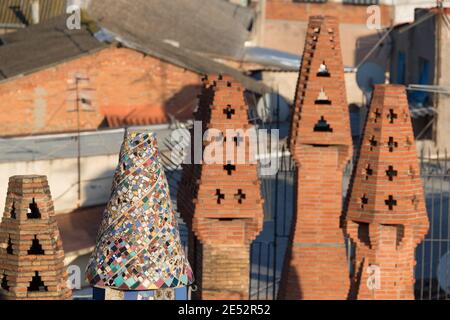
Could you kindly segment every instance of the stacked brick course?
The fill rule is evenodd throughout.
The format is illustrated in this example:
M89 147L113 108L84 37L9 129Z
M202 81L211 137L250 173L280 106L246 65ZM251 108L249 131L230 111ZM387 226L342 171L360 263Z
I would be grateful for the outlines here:
M415 248L422 241L428 230L428 220L426 212L424 196L408 104L404 87L399 85L379 85L375 87L374 95L368 115L357 164L353 175L346 220L346 231L356 245L355 268L355 276L352 282L351 298L358 299L414 299L414 280L413 271L415 264Z
M193 267L200 291L194 293L194 299L248 299L249 277L250 244L262 230L263 222L263 201L261 196L256 164L250 164L248 160L252 157L250 147L250 138L241 134L232 138L237 146L234 151L234 161L226 162L215 164L185 165L183 177L178 197L178 207L183 217L194 234L190 234L190 260L195 262ZM244 89L241 84L227 76L210 76L204 79L204 85L195 118L203 123L204 129L216 129L221 135L208 134L206 141L219 141L219 145L223 143L224 155L226 148L226 129L251 129L248 119L248 111L244 98ZM247 161L244 165L237 162L237 152L244 146ZM209 143L204 143L204 149Z
M0 298L11 300L56 300L71 299L71 291L67 286L67 275L64 263L64 253L60 236L54 214L53 204L46 176L15 176L10 178L4 216L0 228L0 275L1 279Z
M297 195L296 210L291 237L287 252L279 295L279 299L347 299L349 287L349 277L343 231L340 227L340 218L342 210L342 195L343 171L352 154L352 144L349 123L349 116L345 93L343 66L339 41L339 23L334 17L312 16L309 21L307 36L294 107L291 129L290 149L298 167L297 178Z

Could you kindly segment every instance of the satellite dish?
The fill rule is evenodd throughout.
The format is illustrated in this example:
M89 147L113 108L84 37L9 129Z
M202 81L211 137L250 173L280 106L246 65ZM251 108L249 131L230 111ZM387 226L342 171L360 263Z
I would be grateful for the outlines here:
M260 98L257 104L257 113L259 118L265 122L274 122L278 120L280 122L284 122L289 119L290 107L286 100L280 95L276 93L267 93L262 97Z
M377 64L370 62L366 62L362 66L358 68L356 76L357 83L360 89L366 94L371 94L373 90L373 86L377 84L384 84L386 79L385 73L382 67Z
M444 291L448 294L450 294L450 251L443 255L440 260L437 271L437 274L439 285L443 291Z

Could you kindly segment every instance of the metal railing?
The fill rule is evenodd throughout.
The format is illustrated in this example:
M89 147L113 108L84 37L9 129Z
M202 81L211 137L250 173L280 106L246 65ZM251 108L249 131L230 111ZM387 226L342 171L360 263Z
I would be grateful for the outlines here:
M425 240L416 248L415 289L415 295L417 300L445 300L450 298L450 208L449 204L450 194L450 160L447 154L433 155L429 153L422 152L419 156L421 168L421 175L425 191L426 205L430 223L430 228ZM287 165L281 167L279 173L274 177L262 177L262 191L265 202L265 223L264 230L252 245L251 252L251 268L250 299L260 300L269 299L276 299L281 273L290 232L294 208L295 196L294 192L295 166L290 156L284 156L282 163ZM349 180L352 170L352 163L344 172L345 180Z

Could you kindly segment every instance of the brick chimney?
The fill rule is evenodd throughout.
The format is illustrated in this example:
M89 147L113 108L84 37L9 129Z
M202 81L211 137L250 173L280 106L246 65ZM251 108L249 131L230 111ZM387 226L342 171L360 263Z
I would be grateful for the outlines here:
M86 270L86 278L95 288L95 299L132 299L155 300L158 296L174 298L174 289L190 285L193 281L193 273L189 263L185 256L179 234L178 225L170 196L168 183L161 163L155 134L143 132L130 132L125 135L121 150L119 163L115 173L111 196L104 213L103 219L99 229L97 243Z
M352 282L351 299L414 299L414 284L415 248L424 238L428 230L429 224L426 211L424 195L413 132L405 88L399 85L376 85L367 119L358 157L358 161L352 178L346 222L346 231L356 246L355 263L355 274Z
M1 280L0 299L15 300L64 300L71 299L72 294L67 285L67 274L64 262L64 253L57 223L55 219L53 203L46 176L14 176L9 179L9 183L4 215L0 227L0 276Z
M347 299L349 287L349 275L343 231L340 226L340 218L342 210L343 184L343 171L352 155L352 146L342 60L339 38L339 24L336 18L328 16L312 16L309 20L305 48L298 83L291 126L290 149L298 168L296 184L296 211L294 216L290 241L288 245L279 293L279 299Z
M194 118L204 124L202 135L206 129L216 129L221 135L207 134L207 141L216 140L226 150L226 139L233 139L233 143L236 147L234 153L235 161L223 162L216 164L208 164L184 165L182 181L178 196L178 207L189 227L194 232L190 234L190 256L194 264L199 291L195 292L193 298L206 300L217 299L249 299L250 251L251 243L263 229L263 201L261 195L256 163L239 164L236 155L240 148L245 149L246 160L250 158L250 140L248 136L227 136L226 129L251 129L248 118L248 108L244 100L244 89L241 84L227 75L205 77L198 110ZM205 143L202 150L209 144Z

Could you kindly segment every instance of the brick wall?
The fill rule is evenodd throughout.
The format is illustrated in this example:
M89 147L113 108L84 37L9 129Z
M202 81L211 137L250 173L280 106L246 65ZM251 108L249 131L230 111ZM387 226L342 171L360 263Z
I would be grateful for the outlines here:
M341 23L358 24L366 24L368 15L366 11L367 9L367 5L351 5L333 2L319 3L295 3L291 0L267 0L266 9L266 18L276 20L290 20L307 22L309 17L315 15L332 15L339 19ZM389 24L392 15L393 9L391 6L383 5L379 5L381 12L382 24L385 25Z
M368 6L360 5L349 5L330 2L321 4L315 3L294 3L290 0L268 0L266 8L266 17L261 32L261 39L259 45L276 49L296 54L300 54L304 50L302 46L305 40L308 17L314 15L332 15L337 17L340 22L342 50L344 65L349 66L356 66L375 44L379 39L378 30L368 29L367 22L369 15L366 11ZM385 28L389 26L393 12L393 7L389 6L381 5L381 27ZM386 60L390 50L384 50L376 55L372 55L368 61L376 63L383 67L386 67ZM355 90L359 90L356 86Z
M199 91L200 81L199 75L129 49L112 47L20 77L13 78L0 83L0 136L11 135L24 135L56 132L77 131L76 99L76 87L74 79L78 75L89 80L79 80L79 99L86 99L81 105L80 127L84 130L95 130L100 126L107 116L111 119L123 119L137 109L142 116L141 123L137 120L137 124L161 123L167 121L167 113L173 114L180 118L185 118L191 115Z

